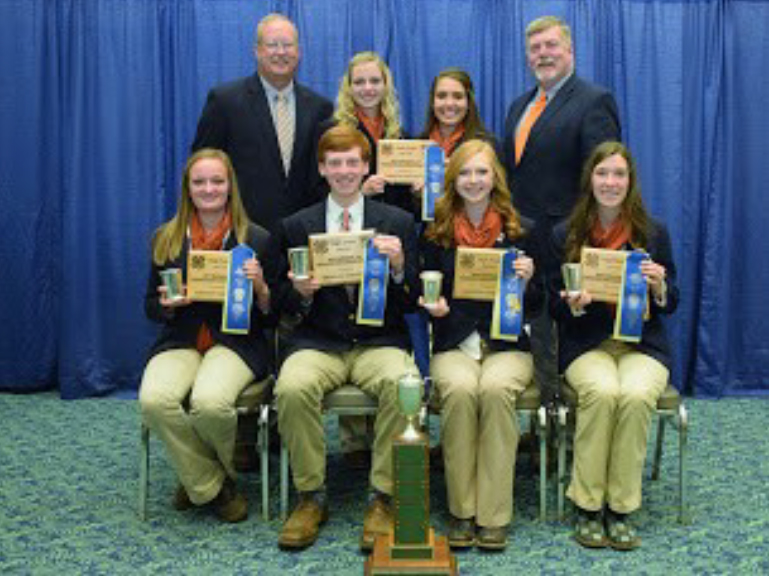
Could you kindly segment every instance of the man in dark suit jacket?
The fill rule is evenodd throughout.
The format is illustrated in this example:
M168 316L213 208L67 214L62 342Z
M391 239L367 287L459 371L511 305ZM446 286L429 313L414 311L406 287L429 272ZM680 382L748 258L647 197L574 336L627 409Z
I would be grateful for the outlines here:
M266 275L273 294L273 307L283 314L298 317L293 331L286 336L287 357L281 367L275 390L280 434L289 451L294 484L299 494L299 502L282 529L278 543L282 548L305 548L316 540L320 527L329 517L325 489L325 443L321 409L324 394L349 382L378 399L370 479L371 493L360 544L363 549L372 549L376 535L389 533L393 527L390 497L393 491L391 448L393 436L402 430L404 422L397 405L397 381L406 373L419 374L409 353L409 335L403 315L415 311L418 292L418 257L413 217L401 209L363 197L360 184L367 174L371 150L365 136L353 127L342 125L330 129L321 138L318 152L320 173L327 179L331 190L327 199L284 219L277 228L272 244L270 257L265 259ZM317 279L295 277L289 268L287 253L290 248L307 246L310 234L366 230L375 230L374 246L389 261L384 318L379 326L357 323L356 313L361 295L357 284L321 287Z
M262 19L257 28L254 54L257 61L257 73L214 88L210 92L200 118L192 147L193 151L205 147L219 148L228 153L234 165L242 198L250 219L272 232L280 219L319 200L321 194L316 155L320 124L333 113L331 102L293 80L300 55L297 30L291 21L281 14L271 14ZM286 96L286 122L289 127L283 155L278 132L279 105L278 98Z
M505 123L504 158L514 204L521 214L536 221L535 233L540 243L542 257L535 265L547 275L558 273L549 248L552 228L569 215L577 200L583 163L597 145L607 140L621 140L621 131L617 106L612 94L575 76L571 31L566 23L554 16L545 16L530 23L526 30L526 48L528 63L537 81L537 86L515 100L510 106ZM532 343L538 380L545 400L551 398L556 377L552 329L552 321L546 313L532 323ZM547 98L538 118L538 102L543 97Z

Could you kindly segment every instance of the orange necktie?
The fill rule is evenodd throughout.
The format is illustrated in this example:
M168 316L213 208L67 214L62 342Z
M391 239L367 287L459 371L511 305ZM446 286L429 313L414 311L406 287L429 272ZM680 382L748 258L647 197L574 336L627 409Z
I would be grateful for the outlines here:
M546 94L542 92L531 108L528 114L521 124L515 139L515 150L516 164L520 162L520 159L525 148L531 129L544 110L547 102Z

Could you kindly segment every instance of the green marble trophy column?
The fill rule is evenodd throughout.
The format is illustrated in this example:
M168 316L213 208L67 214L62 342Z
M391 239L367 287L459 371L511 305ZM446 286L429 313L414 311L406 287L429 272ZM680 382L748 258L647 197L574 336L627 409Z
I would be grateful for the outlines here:
M365 573L372 576L388 574L456 575L456 561L451 554L446 537L436 537L429 521L429 439L414 426L421 407L423 384L419 376L407 373L398 381L398 397L400 409L407 421L406 430L393 440L393 476L395 485L393 497L394 517L394 532L388 536L378 536L371 557L367 560Z

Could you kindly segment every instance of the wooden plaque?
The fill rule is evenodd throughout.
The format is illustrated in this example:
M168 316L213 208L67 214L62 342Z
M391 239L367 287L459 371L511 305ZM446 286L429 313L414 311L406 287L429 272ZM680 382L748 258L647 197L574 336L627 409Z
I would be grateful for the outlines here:
M459 247L456 252L454 285L453 290L453 298L462 299L493 301L496 295L499 279L500 260L505 251L504 249Z
M385 139L378 142L377 149L377 173L386 178L388 182L398 184L409 184L425 181L425 149L434 143L429 140L389 140Z
M321 286L327 286L349 284L360 284L362 276L366 243L374 234L373 230L364 230L360 232L348 232L330 233L310 235L309 241L311 276L319 282Z
M188 254L187 273L187 295L190 300L197 301L223 302L225 298L230 258L230 252L223 251L190 250Z
M627 252L617 250L583 247L581 253L582 277L582 288L589 293L594 301L616 303L619 297Z

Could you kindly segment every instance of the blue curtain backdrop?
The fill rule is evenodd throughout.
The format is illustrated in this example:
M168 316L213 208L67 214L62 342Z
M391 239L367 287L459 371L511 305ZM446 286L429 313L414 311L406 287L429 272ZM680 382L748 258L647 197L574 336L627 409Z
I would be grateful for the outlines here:
M769 212L767 142L769 131L769 38L764 30L769 14L767 1L517 0L0 0L0 197L2 216L0 255L0 390L28 391L58 387L64 399L136 390L155 327L143 318L142 299L149 259L148 240L154 228L173 213L178 194L179 176L207 90L216 83L254 72L251 48L254 24L269 11L285 12L298 24L303 50L299 79L332 99L347 61L357 50L377 50L391 65L402 101L405 125L412 134L421 128L431 78L445 66L463 66L473 75L484 120L500 137L506 108L514 97L532 85L524 59L523 31L529 20L548 13L563 16L573 27L578 74L612 88L620 105L625 137L639 160L644 195L650 211L670 224L680 275L682 306L668 325L675 353L674 384L703 396L769 393L769 325L764 287L769 285L769 241L764 222Z

